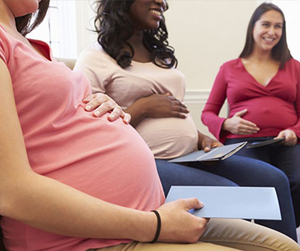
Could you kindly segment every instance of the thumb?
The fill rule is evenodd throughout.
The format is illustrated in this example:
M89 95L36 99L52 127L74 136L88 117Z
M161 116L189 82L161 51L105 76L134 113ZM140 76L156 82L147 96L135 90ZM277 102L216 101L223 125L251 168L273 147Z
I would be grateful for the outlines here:
M212 148L208 145L204 147L204 152L209 152L211 149Z
M241 117L247 113L247 109L243 109L245 110L242 110L234 114L234 116L239 117Z
M202 202L201 202L196 198L188 198L190 199L185 199L186 203L186 208L185 208L187 211L193 209L199 209L203 207L204 206Z
M286 132L282 131L277 135L278 136L273 139L285 138L285 133Z

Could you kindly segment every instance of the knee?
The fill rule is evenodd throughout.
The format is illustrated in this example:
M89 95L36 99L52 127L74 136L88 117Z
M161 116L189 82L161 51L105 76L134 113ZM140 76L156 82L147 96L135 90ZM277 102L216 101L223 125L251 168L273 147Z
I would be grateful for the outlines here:
M290 185L290 182L286 174L282 171L281 170L274 167L268 174L266 181L270 184L270 186L278 187L289 189Z
M292 187L293 186L298 187L299 190L300 188L300 171L298 175L298 172L296 175L296 173L291 175L291 177L289 179Z

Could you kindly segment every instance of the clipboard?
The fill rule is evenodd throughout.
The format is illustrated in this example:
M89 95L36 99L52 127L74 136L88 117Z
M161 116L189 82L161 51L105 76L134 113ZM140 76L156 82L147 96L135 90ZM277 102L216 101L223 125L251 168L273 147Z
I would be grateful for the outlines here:
M281 142L285 139L284 138L280 138L276 139L272 138L271 139L260 141L249 142L247 145L247 148L254 148L266 146L272 144L276 144Z
M182 162L187 162L206 161L204 162L211 161L218 161L223 160L229 157L238 151L247 144L246 140L245 142L236 143L234 144L226 145L219 147L213 148L208 152L204 152L204 150L195 151L189 154L176 158L169 160L169 162L181 163Z
M195 197L205 204L203 208L196 210L190 210L190 213L203 218L236 218L245 219L268 220L281 220L281 214L278 200L275 188L273 187L235 187L213 186L172 186L166 198L166 202L174 201L183 198L191 198Z

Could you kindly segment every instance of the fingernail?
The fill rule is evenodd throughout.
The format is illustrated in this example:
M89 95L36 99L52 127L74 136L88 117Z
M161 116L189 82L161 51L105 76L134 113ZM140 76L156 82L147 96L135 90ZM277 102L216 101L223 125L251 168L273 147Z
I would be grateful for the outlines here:
M100 115L100 111L95 111L94 114L95 116L99 117Z
M114 114L109 115L110 118L113 119L116 117Z
M92 106L88 105L84 108L89 111L91 108L91 107Z

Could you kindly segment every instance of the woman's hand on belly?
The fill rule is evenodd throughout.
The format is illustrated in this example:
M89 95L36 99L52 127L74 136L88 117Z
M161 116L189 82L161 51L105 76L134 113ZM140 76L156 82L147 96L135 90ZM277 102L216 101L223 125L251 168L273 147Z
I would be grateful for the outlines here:
M253 123L249 121L242 118L247 112L247 108L243 110L236 113L232 117L225 120L223 124L222 129L229 132L233 134L240 135L246 135L253 134L257 133L260 129Z
M128 107L125 111L130 114L132 118L130 123L133 127L137 127L144 119L149 118L170 118L172 117L184 119L186 118L189 111L185 105L181 101L177 99L173 96L168 93L164 94L153 94L146 97L142 97L134 102L133 104Z
M123 111L121 107L112 99L107 95L102 93L95 93L97 94L92 94L86 97L82 102L86 104L85 109L87 111L93 111L94 116L99 117L100 117L108 112L112 112L108 115L108 120L113 121L114 121L120 117L122 118L125 124L129 124L131 118L130 114L127 113Z
M293 146L297 144L298 138L295 132L291 130L287 129L282 131L281 131L275 139L280 138L284 138L283 144L287 146Z
M189 111L185 105L180 101L173 96L168 93L164 94L154 94L139 100L143 102L143 106L146 111L146 117L151 118L164 118L169 117L186 118L186 114L190 112Z

